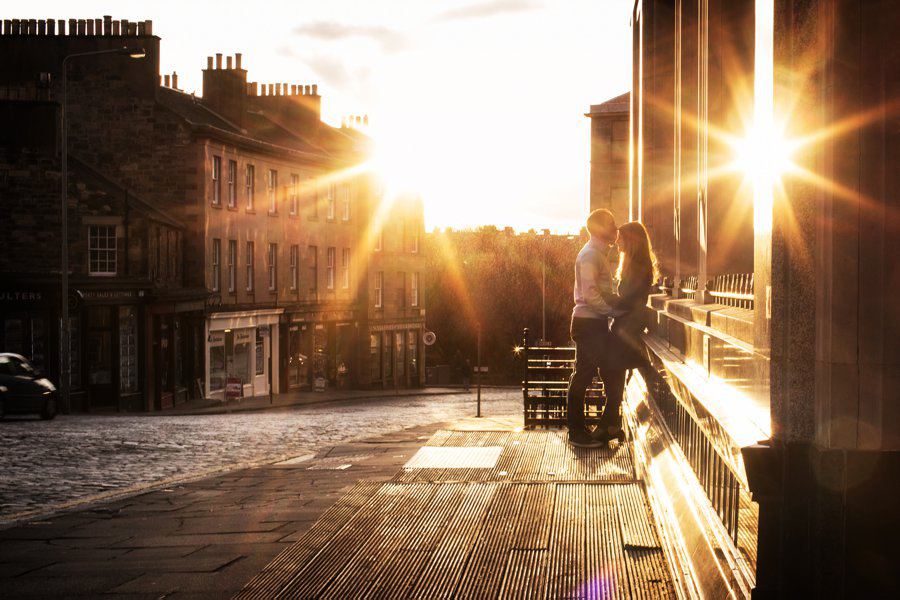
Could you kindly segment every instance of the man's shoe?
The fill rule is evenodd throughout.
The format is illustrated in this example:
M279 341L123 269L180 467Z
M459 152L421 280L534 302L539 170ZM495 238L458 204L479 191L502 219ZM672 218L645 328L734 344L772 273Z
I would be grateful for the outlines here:
M569 434L568 439L569 443L576 447L583 448L601 448L605 443L594 439L586 433L581 435L575 435Z

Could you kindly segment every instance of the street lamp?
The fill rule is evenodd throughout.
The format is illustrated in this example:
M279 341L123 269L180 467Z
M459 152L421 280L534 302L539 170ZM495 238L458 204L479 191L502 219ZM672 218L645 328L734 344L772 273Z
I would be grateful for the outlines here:
M108 54L125 55L137 59L144 58L146 53L143 47L123 47L119 48L70 54L64 57L62 63L62 85L60 125L61 133L61 161L62 165L61 182L61 313L60 340L60 392L63 409L66 413L70 411L69 382L70 376L68 294L68 234L67 211L67 126L66 115L67 93L67 64L70 59Z

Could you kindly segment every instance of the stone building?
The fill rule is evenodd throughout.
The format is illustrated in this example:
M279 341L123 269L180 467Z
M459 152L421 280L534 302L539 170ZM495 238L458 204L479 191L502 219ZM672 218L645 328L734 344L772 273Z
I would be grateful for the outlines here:
M630 93L626 93L599 104L590 106L590 111L584 115L591 119L590 210L605 208L612 212L619 224L629 221L629 123Z
M192 380L201 374L199 362L190 359L200 341L185 335L191 323L201 323L205 290L185 287L183 268L184 226L177 220L74 154L69 154L68 232L71 410L149 410L165 408L184 398ZM5 250L0 257L0 349L25 355L53 380L59 381L59 356L61 219L58 105L49 100L49 89L39 84L0 88L0 126L6 134L0 147L0 185L6 217L0 223L0 239L5 240Z
M39 73L48 73L50 97L58 97L62 58L70 54L131 46L144 47L146 56L142 61L107 55L72 59L68 68L69 151L173 218L183 227L183 286L206 291L196 306L203 318L185 323L176 315L161 319L159 327L177 330L193 342L190 360L200 366L187 392L223 399L227 381L243 396L317 387L369 385L369 327L382 316L365 311L369 288L375 285L367 265L374 250L368 244L370 221L379 211L373 174L364 169L372 143L358 128L332 128L321 121L318 86L248 82L241 55L210 58L203 74L203 97L180 91L176 74L159 76L159 38L152 34L152 24L105 19L68 22L69 36L62 21L5 21L0 43L3 55L15 58L0 67L0 83L32 82Z
M646 480L661 516L659 525L673 541L673 560L688 574L686 587L705 597L889 597L899 590L896 501L900 462L900 313L889 298L900 277L900 199L898 105L900 97L900 50L891 27L900 21L900 7L894 2L766 0L636 0L633 17L631 218L645 222L671 286L651 298L653 320L645 348L654 368L632 380L627 402L652 433L637 441L652 459Z

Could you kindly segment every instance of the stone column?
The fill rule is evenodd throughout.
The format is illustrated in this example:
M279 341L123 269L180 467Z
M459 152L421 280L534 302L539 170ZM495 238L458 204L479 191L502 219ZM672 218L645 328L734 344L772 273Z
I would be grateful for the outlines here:
M900 57L891 24L900 23L900 6L888 1L838 0L774 0L775 112L789 117L787 138L813 140L799 149L793 159L799 168L786 175L769 214L757 207L755 256L757 307L766 307L766 320L757 308L756 338L758 351L768 343L771 357L771 411L773 438L769 445L745 452L754 497L760 504L759 565L755 597L883 597L900 587L898 544L889 533L900 530L896 501L900 487L900 313L890 294L900 281L900 177L897 173L900 137L896 123L900 84Z

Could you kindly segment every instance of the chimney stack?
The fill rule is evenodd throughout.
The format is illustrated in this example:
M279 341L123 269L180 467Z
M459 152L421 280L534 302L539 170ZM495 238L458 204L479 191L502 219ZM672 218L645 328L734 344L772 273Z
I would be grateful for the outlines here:
M208 57L207 58L207 70L212 70L213 68L213 58L214 57L210 56Z
M369 120L368 115L364 115L363 118L363 125L367 127L369 124Z
M240 53L236 53L235 56L235 61L236 65L235 68L239 70L243 67L241 67L242 59L242 54Z
M227 70L232 70L232 58L230 55L226 57L226 66Z
M170 82L170 75L166 74L163 76L164 80L164 86L168 88L171 87Z
M172 76L172 88L177 90L178 88L178 79L177 72L173 71Z
M317 85L313 84L315 85L312 85L312 95L318 95L317 92Z
M222 54L220 53L216 53L216 69L219 70L222 68Z
M109 15L105 15L103 18L103 34L106 36L112 36L112 17Z

